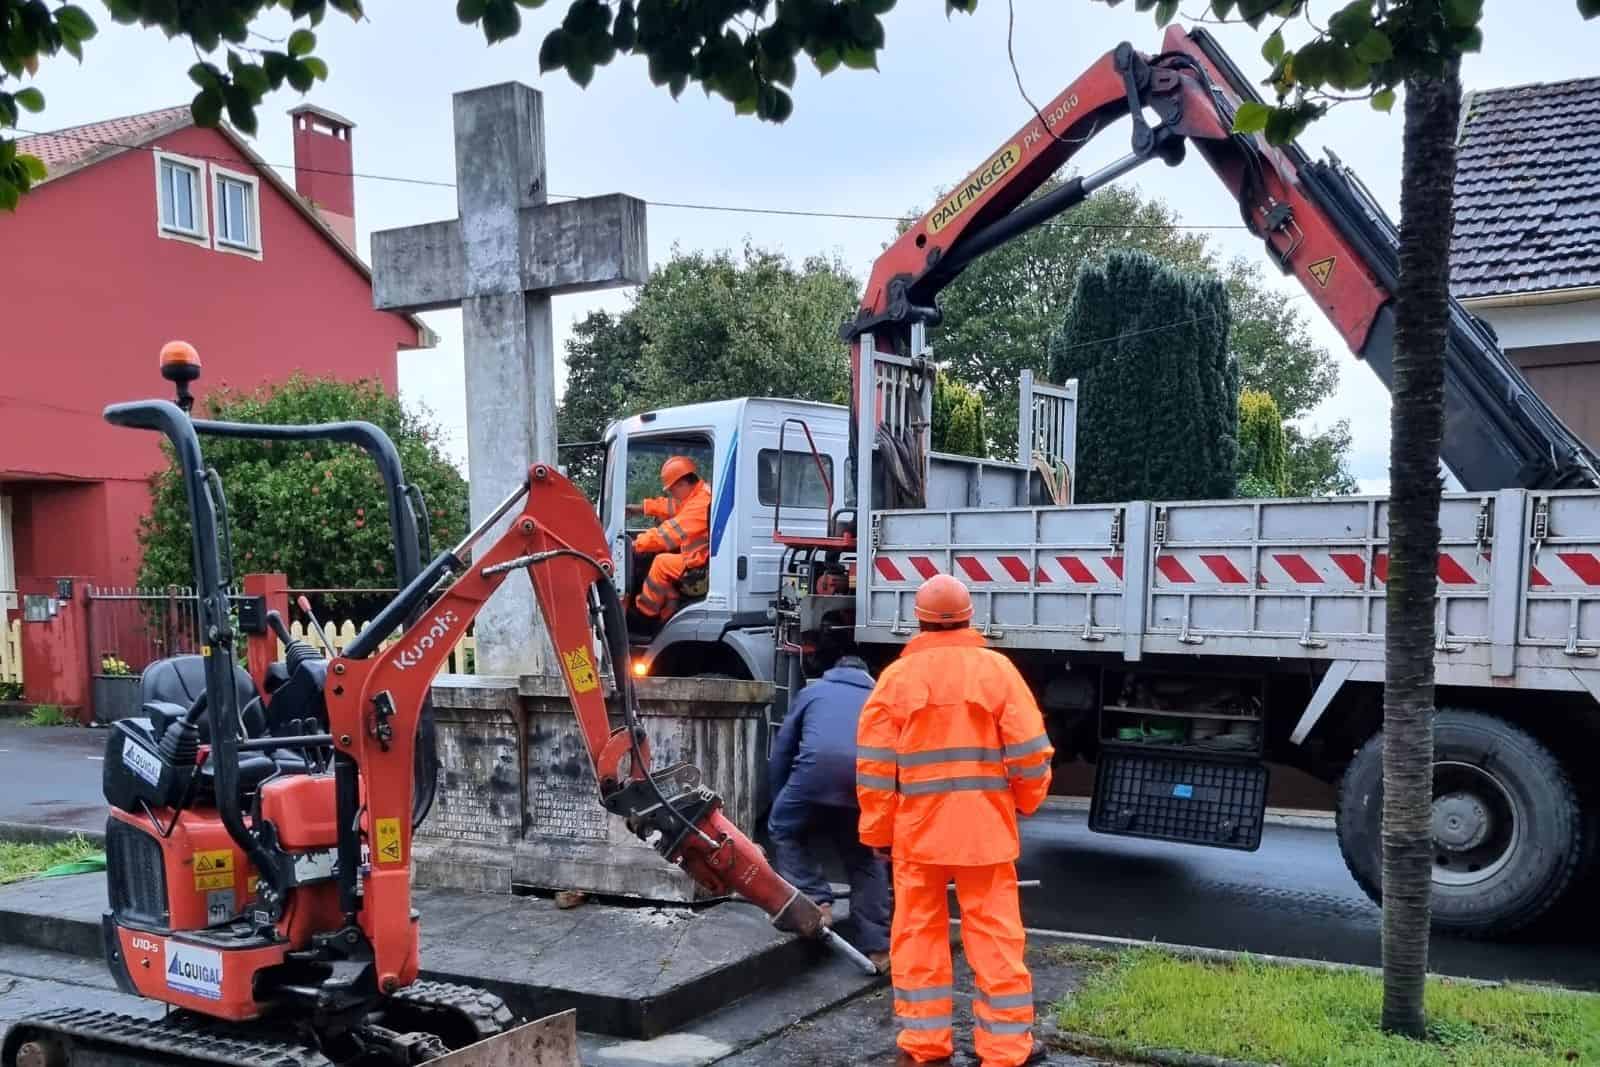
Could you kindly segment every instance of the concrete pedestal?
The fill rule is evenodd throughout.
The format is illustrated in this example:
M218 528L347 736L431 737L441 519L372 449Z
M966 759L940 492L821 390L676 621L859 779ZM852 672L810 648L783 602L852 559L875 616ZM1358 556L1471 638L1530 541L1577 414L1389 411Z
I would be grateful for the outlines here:
M514 885L667 902L693 902L707 898L692 880L629 832L622 820L602 809L586 751L560 679L529 675L519 680L441 675L433 690L441 763L440 787L435 807L414 838L415 873L419 885L507 893ZM657 769L682 760L699 766L705 783L723 796L725 814L747 834L753 833L765 777L767 708L773 695L769 684L723 680L641 679L638 683L641 716Z

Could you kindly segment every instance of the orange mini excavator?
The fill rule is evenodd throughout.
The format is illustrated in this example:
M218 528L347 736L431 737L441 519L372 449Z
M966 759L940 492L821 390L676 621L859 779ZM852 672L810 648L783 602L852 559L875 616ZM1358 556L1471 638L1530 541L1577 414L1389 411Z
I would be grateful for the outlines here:
M4 1067L118 1064L307 1067L314 1064L420 1064L447 1055L449 1064L576 1064L574 1058L539 1058L537 1040L496 1048L522 1032L498 997L470 988L419 980L419 914L412 909L409 865L413 829L430 802L435 768L428 697L433 679L490 595L516 571L528 572L589 751L602 805L713 893L741 895L769 913L780 927L847 949L821 922L819 908L773 871L760 850L720 812L721 800L687 763L653 771L627 664L625 625L602 529L592 505L556 469L541 465L460 543L421 567L427 540L415 491L404 485L394 444L370 423L270 426L210 422L189 415L200 362L191 346L173 342L162 351L161 368L178 398L111 405L104 414L113 425L161 432L171 444L184 479L190 512L202 653L158 663L146 671L144 717L114 723L104 760L109 908L103 919L106 958L120 989L177 1008L155 1021L98 1011L58 1010L19 1021L2 1046ZM226 506L220 481L202 459L201 434L282 442L337 441L359 445L375 458L387 484L402 590L340 654L326 659L257 602L231 596ZM239 667L244 635L286 646L259 686ZM471 551L509 516L494 542Z

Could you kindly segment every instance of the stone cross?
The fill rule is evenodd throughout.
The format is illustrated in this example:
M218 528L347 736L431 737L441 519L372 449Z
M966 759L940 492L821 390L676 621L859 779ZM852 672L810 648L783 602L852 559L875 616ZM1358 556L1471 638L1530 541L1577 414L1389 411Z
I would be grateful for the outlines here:
M475 525L524 479L532 462L557 462L556 393L551 295L642 283L647 275L645 204L620 194L548 204L542 96L525 84L505 83L453 95L457 219L373 233L372 240L374 306L385 311L424 311L460 306L463 319L471 516ZM510 581L487 604L477 619L477 671L483 675L544 674L546 645L528 581ZM510 522L509 516L479 544L485 546Z

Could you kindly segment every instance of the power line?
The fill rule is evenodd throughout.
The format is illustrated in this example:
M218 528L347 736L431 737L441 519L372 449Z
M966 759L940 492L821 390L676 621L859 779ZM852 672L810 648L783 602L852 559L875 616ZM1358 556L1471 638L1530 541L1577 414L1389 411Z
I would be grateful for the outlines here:
M758 207L724 204L675 201L645 200L646 205L654 208L738 214L902 223L915 222L919 216ZM295 167L288 164L262 161L262 165L280 172L288 171L450 189L457 188L454 182L432 179L311 167ZM1245 230L1249 228L1241 224L1129 223L1088 223L1056 220L1050 224L1069 228L1115 230L1185 230L1200 231ZM29 136L45 136L128 150L158 152L160 147L152 144L133 144L67 132L38 131L18 127L17 132ZM232 165L238 161L228 157L187 153L191 158ZM550 192L549 197L565 200L583 199L581 195Z

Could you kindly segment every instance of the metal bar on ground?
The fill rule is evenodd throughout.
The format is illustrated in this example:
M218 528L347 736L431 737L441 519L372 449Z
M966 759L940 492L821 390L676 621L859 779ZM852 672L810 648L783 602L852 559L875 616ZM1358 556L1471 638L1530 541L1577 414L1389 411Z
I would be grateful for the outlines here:
M879 973L876 965L858 950L847 942L833 930L827 928L821 936L825 944L830 948L855 964L866 974L875 975Z

